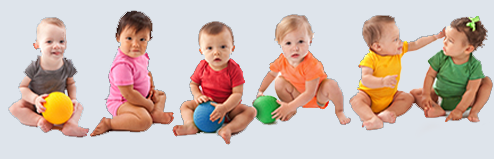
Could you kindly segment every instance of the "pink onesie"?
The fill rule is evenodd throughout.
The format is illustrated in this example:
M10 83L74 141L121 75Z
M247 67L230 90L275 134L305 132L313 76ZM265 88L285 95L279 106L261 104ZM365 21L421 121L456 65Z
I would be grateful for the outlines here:
M110 93L107 99L107 103L106 103L108 111L114 116L117 116L117 111L120 106L127 101L122 95L117 86L124 86L133 85L133 88L139 92L142 96L146 97L150 90L150 78L148 74L148 64L149 58L147 52L143 55L136 58L133 58L126 55L118 48L118 52L112 64L111 69L109 74L110 88Z

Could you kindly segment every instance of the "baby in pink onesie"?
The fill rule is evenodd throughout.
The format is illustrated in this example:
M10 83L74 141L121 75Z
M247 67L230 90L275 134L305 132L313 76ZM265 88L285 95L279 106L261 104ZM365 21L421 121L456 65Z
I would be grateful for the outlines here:
M95 136L112 130L135 131L133 132L145 131L154 123L169 124L173 119L173 113L169 112L163 112L166 99L165 93L154 89L154 86L151 73L147 70L148 66L149 57L146 51L148 42L151 38L152 24L151 20L143 13L136 11L129 11L121 18L117 28L116 39L121 44L116 55L110 70L109 78L110 82L110 93L107 99L107 109L113 115L113 119L103 118L90 136Z

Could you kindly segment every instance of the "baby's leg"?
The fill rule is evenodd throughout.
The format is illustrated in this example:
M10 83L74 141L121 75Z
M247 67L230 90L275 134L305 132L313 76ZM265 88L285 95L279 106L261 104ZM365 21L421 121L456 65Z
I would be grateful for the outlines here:
M379 129L383 127L383 123L380 118L378 118L372 110L371 107L371 100L369 96L363 91L359 90L359 92L350 100L350 104L351 104L353 109L357 114L363 122L363 127L365 126L367 130L370 130Z
M158 96L159 100L160 99L156 104L155 102L155 107L153 111L151 112L151 116L153 120L153 124L154 123L168 124L172 122L174 118L172 112L163 112L164 110L166 100L166 96L164 92L162 91L157 91L157 94L154 94L154 96Z
M435 92L433 88L431 88L430 95L432 99L431 107L427 109L422 101L423 95L423 89L421 88L418 89L414 89L410 92L413 96L415 98L414 100L418 107L424 110L424 114L427 118L431 118L436 117L443 116L445 115L445 111L437 104L438 99L438 95Z
M74 111L71 117L68 121L64 123L62 130L61 130L63 134L67 136L71 136L82 137L87 136L89 129L83 128L78 126L78 123L80 119L83 109L82 105L79 103L77 103L74 107Z
M350 118L347 118L344 113L344 105L342 92L336 81L331 79L326 79L321 82L321 83L318 89L317 94L317 99L319 103L325 103L331 100L335 106L335 113L339 120L340 124L344 125L350 122Z
M229 117L232 119L230 123L227 124L218 131L218 134L224 139L226 144L230 144L230 139L232 134L235 134L242 131L252 122L256 115L256 109L252 107L247 106L243 104L240 104L234 108L229 114Z
M409 93L408 93L401 91L397 91L394 96L391 105L385 110L378 114L378 116L383 122L394 123L396 120L396 116L400 116L410 109L414 101L414 97Z
M194 111L197 107L199 105L194 102L196 101L191 100L183 103L180 109L181 111L181 115L184 122L184 125L178 125L174 126L173 130L173 134L174 132L175 136L184 135L188 135L195 134L199 131L197 127L195 126L193 118Z
M95 136L113 130L127 131L138 132L147 130L152 124L152 118L148 111L144 107L133 105L127 102L126 102L120 106L117 111L117 116L114 116L113 119L103 118L91 134L91 136Z
M47 132L51 130L53 126L53 124L52 124L47 121L40 115L36 113L35 114L36 109L33 105L26 101L22 99L20 99L20 100L13 104L9 109L9 110L13 116L17 118L22 124L30 126L35 126L40 127L40 128L43 132Z
M292 101L297 97L301 94L299 93L293 85L281 76L277 76L279 77L275 79L275 89L278 96L281 101L284 102L288 103ZM283 121L287 121L290 120L296 113L296 109L295 111L290 113L290 115Z
M471 122L479 122L478 114L483 107L487 102L490 96L493 85L492 80L488 77L486 77L482 79L482 82L478 90L475 101L470 111L468 118Z

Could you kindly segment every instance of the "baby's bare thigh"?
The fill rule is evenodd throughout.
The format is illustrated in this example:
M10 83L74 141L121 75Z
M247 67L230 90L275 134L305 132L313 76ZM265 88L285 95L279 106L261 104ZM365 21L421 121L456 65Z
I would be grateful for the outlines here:
M371 106L371 99L369 95L365 92L361 90L359 90L359 91L350 101L350 103L358 102L359 101L364 103L370 106Z
M253 109L253 107L250 107L244 104L238 104L235 108L228 113L229 117L232 119L236 116L244 112L249 109Z

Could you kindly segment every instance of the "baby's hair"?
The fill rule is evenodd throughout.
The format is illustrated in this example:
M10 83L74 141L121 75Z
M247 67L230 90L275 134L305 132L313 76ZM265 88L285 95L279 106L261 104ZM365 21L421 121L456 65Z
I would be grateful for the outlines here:
M391 22L395 23L395 18L388 15L377 15L372 17L368 20L364 22L362 34L364 39L370 49L373 43L377 42L381 39L383 30L383 28L382 24L391 23Z
M128 27L129 28L134 28L136 33L144 29L149 29L150 31L150 38L152 38L151 34L152 30L152 22L149 17L144 14L144 13L137 11L130 11L128 12L127 12L122 16L120 20L117 29L116 36L118 39L120 35L123 30Z
M227 25L221 22L217 21L213 21L206 24L200 29L199 33L199 37L198 38L200 44L200 42L201 34L204 33L210 35L216 35L220 33L225 30L225 29L229 31L232 37L232 45L234 41L233 32L232 34L232 29Z
M486 40L487 34L486 36L487 31L481 22L481 21L475 22L476 30L472 32L472 28L468 26L465 25L471 21L468 17L464 17L453 20L450 25L450 26L460 32L464 32L467 37L468 41L469 44L473 45L474 49L474 52L480 45L480 47L484 46L483 41Z
M50 24L63 28L65 28L64 22L59 19L55 17L48 17L43 19L42 19L38 25L37 28L37 33L39 33L40 28L41 24L47 23L45 24Z
M311 26L306 16L302 15L293 14L291 15L286 16L277 24L275 34L275 39L278 43L282 43L281 42L286 35L290 32L296 30L304 25L306 28L310 38L312 38L314 33L313 32L311 28Z

